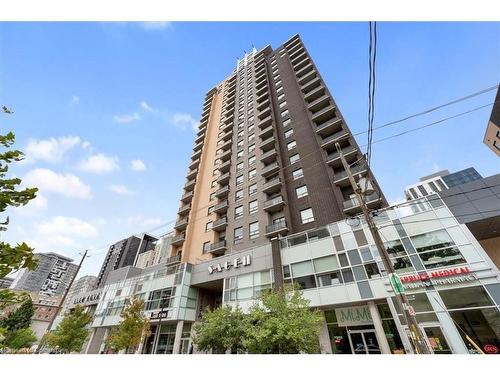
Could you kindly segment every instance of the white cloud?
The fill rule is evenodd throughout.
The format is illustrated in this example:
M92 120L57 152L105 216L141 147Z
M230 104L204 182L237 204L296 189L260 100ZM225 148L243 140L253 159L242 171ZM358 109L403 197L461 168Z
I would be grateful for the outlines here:
M131 163L130 168L134 171L145 171L147 168L145 164L142 160L138 159L134 159L136 160L132 160Z
M48 192L62 195L70 198L85 199L91 199L91 191L90 187L81 181L80 178L72 174L59 174L49 169L41 168L30 170L23 178L23 185L37 187L44 193Z
M82 149L87 150L92 150L91 143L88 141L84 141L81 145Z
M135 112L131 114L118 115L114 115L113 117L113 121L117 123L129 123L140 120L141 119L140 115L136 112Z
M161 223L161 219L157 217L146 217L142 215L136 215L138 216L129 217L126 222L130 225L142 227L149 226L157 226Z
M129 190L126 186L122 185L111 185L107 188L111 191L121 195L131 195L135 194L135 193Z
M101 153L99 153L87 157L86 159L81 161L78 165L78 169L88 172L95 173L108 173L114 170L119 169L118 160L117 156L107 156Z
M175 126L183 130L185 130L189 127L196 131L199 125L199 122L193 118L190 114L182 113L175 113L172 117L172 121L174 125Z
M171 22L161 21L158 21L154 22L139 22L138 26L145 30L152 31L160 30L164 30L170 27L171 27Z
M56 138L52 137L48 139L39 140L35 139L29 139L26 147L25 148L26 160L29 161L42 160L48 162L55 163L61 161L65 153L66 153L82 142L78 136L64 136Z
M98 233L96 227L89 223L78 218L61 216L57 216L47 220L42 221L44 222L34 224L35 231L36 233L47 237L58 236L64 236L86 238L96 237Z
M141 101L140 105L141 109L147 112L153 112L153 108L145 101Z
M79 96L75 95L72 95L71 100L71 104L75 105L78 104L79 104L80 100Z

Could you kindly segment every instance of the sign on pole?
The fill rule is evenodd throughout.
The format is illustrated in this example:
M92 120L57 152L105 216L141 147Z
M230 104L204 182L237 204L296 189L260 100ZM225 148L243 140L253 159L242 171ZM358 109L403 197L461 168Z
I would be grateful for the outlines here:
M398 275L394 273L390 273L392 274L389 274L389 279L392 287L394 291L398 294L403 294L404 292L404 288L402 283Z

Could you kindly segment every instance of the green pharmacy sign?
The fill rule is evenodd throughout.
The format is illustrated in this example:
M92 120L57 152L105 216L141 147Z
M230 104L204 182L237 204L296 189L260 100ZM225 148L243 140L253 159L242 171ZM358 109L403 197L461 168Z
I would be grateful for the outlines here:
M390 275L389 273L389 277L391 285L396 294L404 294L404 288L402 283L398 275L391 273Z

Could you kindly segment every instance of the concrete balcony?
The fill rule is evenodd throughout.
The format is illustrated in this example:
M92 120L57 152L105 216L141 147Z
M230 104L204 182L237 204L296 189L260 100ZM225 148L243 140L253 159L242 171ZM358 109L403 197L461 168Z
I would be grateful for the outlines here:
M192 169L196 169L199 166L200 162L200 158L198 158L194 160L189 164L189 169L194 170Z
M219 189L215 192L215 196L221 199L227 197L229 193L229 185L227 185Z
M289 57L293 64L293 60L297 57L302 55L305 54L305 50L302 45L302 48L297 48L293 53L289 54Z
M228 129L230 130L224 132L221 136L220 139L221 139L225 141L229 140L227 139L232 139L233 134L233 130L232 129Z
M183 203L187 203L191 202L192 199L194 195L194 194L193 190L182 195L181 200Z
M275 140L274 137L269 137L269 138L265 140L260 144L259 148L262 150L267 152L268 151L274 148L275 144Z
M230 149L232 145L232 139L230 139L226 141L219 147L224 151L226 151Z
M308 104L308 109L313 113L315 113L329 105L331 101L329 95L324 94L324 95L320 97Z
M267 194L271 194L276 193L280 191L282 186L282 182L280 178L277 176L275 177L270 179L264 183L262 187L262 191Z
M214 206L214 212L219 213L219 214L222 213L228 212L227 211L229 205L228 200L225 200L220 203Z
M165 262L167 266L168 265L171 265L176 264L181 262L182 255L183 254L179 253L175 255L167 258Z
M344 170L342 170L334 174L334 183L340 186L348 186L351 184L350 183L347 172ZM351 169L352 174L356 176L357 175L365 175L367 171L367 165L365 164L361 164L363 165L356 166L352 168Z
M270 212L270 213L279 211L284 207L285 203L282 196L280 195L275 197L264 202L264 209L266 212Z
M306 65L295 72L297 78L301 78L302 77L306 74L314 70L314 68L313 64L309 62Z
M266 81L266 75L265 70L260 72L255 76L255 84L258 85L264 81L265 79Z
M185 233L183 233L179 235L173 237L171 243L174 246L178 246L183 244L185 240Z
M335 117L336 116L335 107L333 104L329 104L329 105L322 109L312 114L312 121L313 121L317 124L321 124Z
M228 224L228 220L226 216L223 217L214 221L212 225L212 230L219 232L220 232L224 231Z
M218 170L223 174L229 171L231 164L231 160L228 160L224 162L223 163L218 165Z
M271 176L277 173L280 169L278 162L275 162L268 165L267 165L262 169L261 174L264 178L265 177Z
M268 107L266 107L259 113L257 117L261 120L266 118L271 115L271 109L268 105Z
M274 131L273 127L274 126L270 125L264 128L260 131L259 136L262 139L266 139L271 136L273 135Z
M310 91L306 94L304 95L304 99L309 103L310 103L324 95L326 94L325 86L321 84L319 86Z
M234 114L232 113L230 114L221 120L225 124L229 124L233 123L234 119Z
M357 148L353 145L349 145L349 146L341 148L343 154L345 158L348 163L354 162L356 160L357 152ZM342 166L342 163L339 152L333 152L327 156L327 164L332 167L338 167Z
M179 230L183 230L187 227L188 223L188 218L186 217L184 218L179 220L175 223L174 228L174 229Z
M335 143L345 139L349 138L350 135L346 130L342 129L340 131L334 132L335 127L330 125L331 126L327 129L323 128L323 134L327 135L328 134L332 134L321 140L321 147L325 149L330 148L335 149ZM340 125L342 120L338 119L337 118L336 125ZM320 131L318 127L317 132Z
M225 132L232 131L234 125L231 121L231 123L224 124L224 122L220 128L220 130Z
M272 123L272 118L270 114L269 115L261 120L258 124L259 128L261 128L261 129L266 127Z
M189 213L189 212L191 208L191 204L189 203L184 205L179 208L178 213L180 216L184 216Z
M256 99L257 103L261 103L269 99L269 94L268 90L263 90L261 94L259 95L255 94L257 95Z
M282 221L277 223L271 224L266 226L266 236L269 237L273 237L279 235L281 235L289 231L288 230L288 229L286 221Z
M268 98L267 100L266 100L261 103L256 106L258 107L256 107L259 112L264 110L268 107L270 106L270 102Z
M354 197L343 202L343 209L345 213L351 214L361 212L361 209L357 198L355 197ZM367 206L370 208L375 208L380 204L381 200L380 195L376 192L365 197Z
M255 89L258 90L259 90L264 87L267 87L268 82L267 77L260 82L260 83L255 85Z
M274 148L272 148L272 149L268 151L261 155L260 160L262 162L266 164L276 161L277 157L277 150Z
M204 143L202 140L201 142L195 143L195 147L194 145L193 150L195 152L202 150Z
M220 160L225 161L230 160L232 152L232 150L230 149L228 150L227 150L218 156Z
M225 185L229 182L230 176L230 172L227 172L221 175L217 178L217 183L219 183L221 185Z
M198 168L192 170L190 170L187 175L188 176L186 176L188 180L192 180L195 179L198 172Z
M209 253L213 254L214 255L222 255L226 252L227 248L226 242L227 241L223 240L216 243L211 244L210 246Z
M294 67L298 64L302 62L304 60L309 60L308 56L305 50L302 50L301 52L292 59L291 58L291 63Z
M322 86L321 79L318 77L316 77L301 87L301 91L305 94L307 94L317 88L321 86Z
M185 191L190 191L194 190L194 188L196 184L196 179L191 180L187 181L185 185L184 186Z
M267 86L264 86L262 87L258 90L256 90L255 95L258 97L260 97L265 94L268 94L268 90Z
M306 84L318 76L315 70L311 70L310 72L305 74L299 79L298 80L299 85L301 85L301 86Z
M199 158L200 158L201 154L202 154L202 150L197 150L199 151L194 152L191 157L191 161L192 159L193 161Z

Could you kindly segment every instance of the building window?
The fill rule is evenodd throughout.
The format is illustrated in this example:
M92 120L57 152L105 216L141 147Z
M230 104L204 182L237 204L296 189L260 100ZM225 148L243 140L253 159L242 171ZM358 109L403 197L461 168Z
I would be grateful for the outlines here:
M210 250L210 248L211 242L209 241L203 243L203 252L204 254L209 252Z
M293 129L288 129L290 130L285 131L284 136L285 134L285 138L288 138L292 136L293 134Z
M296 141L294 140L288 143L287 144L287 149L290 150L291 150L296 147Z
M291 122L291 119L287 118L289 119L284 120L283 123L283 127L284 127L288 126Z
M286 106L288 104L286 103L288 102L284 101L279 104L279 108L282 108Z
M277 80L279 81L276 81L275 85L276 83L276 87L277 86L281 85L282 81L281 80Z
M241 162L237 164L236 171L237 173L243 170L244 166L244 162Z
M298 187L296 189L297 198L299 198L307 196L308 194L307 186L305 185Z
M248 172L248 176L249 180L251 180L255 178L256 178L256 169L253 169Z
M300 168L298 169L293 171L292 174L294 180L296 180L302 177L303 177L303 172L302 168Z
M216 186L217 182L216 180L215 180L211 182L211 188L214 188Z
M216 198L215 193L216 192L214 192L210 194L209 200L211 201L215 199Z
M239 131L237 135L239 139L240 138L244 136L244 130L240 130L242 131Z
M283 87L281 86L277 88L277 93L281 93L279 92L283 91Z
M300 159L299 154L295 154L291 156L290 157L290 164L293 164L299 161Z
M311 208L306 208L308 209L301 210L300 213L302 224L307 224L305 223L313 222L314 220L313 212Z
M240 186L239 185L243 184L243 175L239 175L241 176L237 176L236 179L236 186Z
M254 155L250 157L249 156L248 162L249 166L251 166L255 164L256 162L256 156Z
M243 238L243 227L239 227L234 229L234 243L236 243L242 240Z
M287 108L286 110L285 110L281 112L281 116L282 118L287 116L289 113Z
M259 224L258 222L254 222L249 224L249 235L250 239L254 239L259 237Z
M248 131L249 133L253 131L254 129L254 124L252 124L248 127ZM249 121L251 121L250 118ZM253 117L252 118L253 120Z
M278 101L284 98L285 96L284 92L283 94L282 92L278 97Z
M243 190L239 190L235 192L235 201L238 201L242 199L243 197Z
M255 137L255 133L253 133L249 135L248 140L249 143L253 142Z
M250 153L254 151L255 149L255 144L253 144L248 147L248 152Z
M252 200L254 201L249 202L249 214L252 214L257 212L258 210L258 201L256 200Z
M249 195L253 195L253 194L257 193L257 183L255 183L253 184L248 187Z
M211 221L207 222L206 225L205 232L207 232L211 230L212 230L212 228L213 222Z
M243 216L243 206L239 206L235 207L235 212L234 216L236 220L237 219Z
M243 157L244 151L242 150L240 151L238 151L237 154L237 158L239 158Z
M237 147L238 149L242 148L244 144L244 140L240 140L239 142L238 140Z
M254 120L254 116L252 114L252 116L248 118L248 122L252 122ZM253 112L253 108L249 108L249 113ZM250 128L247 130L250 131Z

